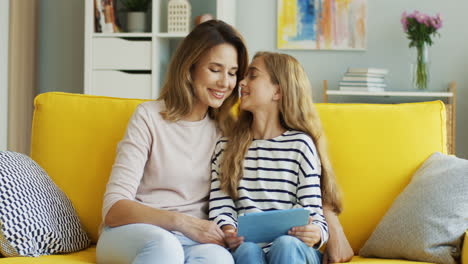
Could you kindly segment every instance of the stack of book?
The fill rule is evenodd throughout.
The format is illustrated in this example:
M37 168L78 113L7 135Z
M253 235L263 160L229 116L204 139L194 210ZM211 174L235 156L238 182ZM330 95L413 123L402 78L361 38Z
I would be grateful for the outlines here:
M348 71L344 75L340 84L339 89L343 91L356 91L381 92L385 91L386 86L385 77L388 73L388 69L374 68L348 68Z

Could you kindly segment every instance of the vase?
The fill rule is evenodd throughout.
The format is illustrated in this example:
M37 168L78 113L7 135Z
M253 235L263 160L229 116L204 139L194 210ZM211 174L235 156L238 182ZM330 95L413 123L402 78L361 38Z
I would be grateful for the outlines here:
M429 46L425 43L415 47L414 54L414 60L412 64L412 83L414 88L418 89L423 90L427 89L430 79L430 69L429 50Z
M146 13L144 12L127 12L127 28L128 32L146 32Z

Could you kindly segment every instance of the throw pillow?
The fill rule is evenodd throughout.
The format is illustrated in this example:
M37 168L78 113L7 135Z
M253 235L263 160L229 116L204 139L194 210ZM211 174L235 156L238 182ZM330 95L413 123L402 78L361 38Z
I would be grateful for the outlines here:
M373 257L414 260L434 263L455 264L460 258L462 238L468 227L468 160L463 159L434 152L417 171L408 185L396 199L363 247L358 254L364 257Z
M90 241L86 233L81 226L79 219L70 201L66 196L55 184L41 167L27 156L22 154L8 151L0 151L0 254L4 256L34 256L74 252L88 247Z

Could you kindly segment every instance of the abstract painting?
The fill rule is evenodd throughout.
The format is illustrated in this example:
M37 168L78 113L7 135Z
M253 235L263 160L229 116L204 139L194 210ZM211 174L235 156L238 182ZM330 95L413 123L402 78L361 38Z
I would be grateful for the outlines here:
M278 5L277 40L278 49L307 49L330 50L366 50L366 23L367 11L366 0L278 0Z

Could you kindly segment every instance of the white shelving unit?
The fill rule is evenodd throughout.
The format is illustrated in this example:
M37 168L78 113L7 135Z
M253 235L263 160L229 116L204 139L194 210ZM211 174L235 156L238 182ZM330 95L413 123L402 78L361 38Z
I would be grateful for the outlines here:
M129 98L154 99L158 97L162 82L171 57L179 41L185 37L187 33L167 33L167 0L152 0L151 8L148 12L150 18L150 31L142 33L94 33L94 0L85 0L85 27L84 94ZM236 5L234 0L191 0L192 10L192 26L195 17L205 13L209 13L221 20L235 26ZM116 3L115 7L120 6Z
M402 97L412 98L412 101L416 102L425 101L436 99L440 99L445 101L447 121L447 149L450 154L455 154L456 130L456 82L452 81L449 85L447 92L414 91L386 91L382 92L354 91L328 90L328 80L323 80L323 103L329 103L329 96L335 96L356 97L360 96L369 97L369 99L365 101L370 103L373 101L371 97L382 97L391 98L393 103L398 103L402 101Z

